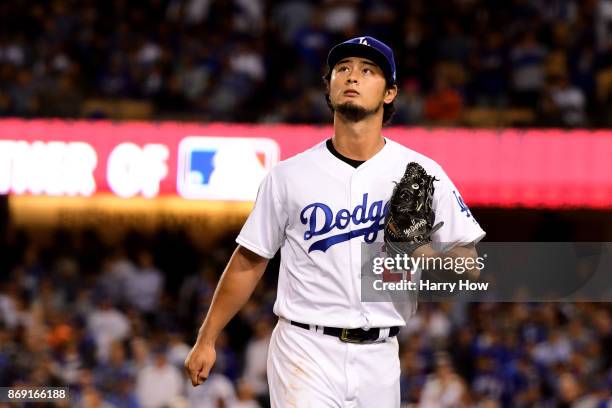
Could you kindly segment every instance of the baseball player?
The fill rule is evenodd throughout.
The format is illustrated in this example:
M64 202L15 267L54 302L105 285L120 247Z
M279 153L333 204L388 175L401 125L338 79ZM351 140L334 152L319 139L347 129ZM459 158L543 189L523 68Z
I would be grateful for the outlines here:
M205 381L215 361L215 340L229 321L247 301L264 271L268 261L280 248L281 260L274 313L280 318L271 336L267 367L271 404L278 408L373 407L400 407L400 368L397 335L407 316L399 312L391 302L362 302L360 298L361 246L369 243L382 242L392 189L403 176L408 163L416 163L436 181L431 205L436 225L440 225L416 252L423 256L476 257L475 244L484 236L484 232L464 204L456 188L440 166L432 160L382 136L381 129L393 113L393 101L397 94L396 69L392 50L386 44L371 37L357 37L335 46L328 55L327 100L334 114L334 133L331 138L275 166L265 178L260 186L254 208L236 240L238 244L221 278L196 343L185 361L185 367L194 386Z

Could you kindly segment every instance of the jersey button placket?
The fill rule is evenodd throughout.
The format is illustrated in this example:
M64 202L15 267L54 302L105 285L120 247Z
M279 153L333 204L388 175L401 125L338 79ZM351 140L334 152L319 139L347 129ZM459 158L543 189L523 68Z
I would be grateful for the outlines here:
M350 240L351 257L350 258L350 268L352 279L355 301L355 303L360 314L363 327L367 330L370 325L367 319L363 305L361 301L361 245L363 245L364 239L363 235ZM351 206L353 210L352 216L357 211L357 207L363 204L364 194L366 194L363 187L363 176L358 168L351 177L351 186L350 190ZM351 231L366 227L366 225L355 225L352 219L350 225ZM363 211L367 211L366 207ZM370 201L368 197L368 202Z

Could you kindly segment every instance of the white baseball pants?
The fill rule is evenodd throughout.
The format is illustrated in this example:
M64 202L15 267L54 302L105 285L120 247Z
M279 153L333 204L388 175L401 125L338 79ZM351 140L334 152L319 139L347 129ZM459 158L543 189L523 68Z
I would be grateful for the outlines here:
M339 339L328 335L294 326L284 319L280 319L272 334L268 353L267 372L272 408L400 408L400 368L397 337L389 338L381 342L369 344L356 344L343 342Z

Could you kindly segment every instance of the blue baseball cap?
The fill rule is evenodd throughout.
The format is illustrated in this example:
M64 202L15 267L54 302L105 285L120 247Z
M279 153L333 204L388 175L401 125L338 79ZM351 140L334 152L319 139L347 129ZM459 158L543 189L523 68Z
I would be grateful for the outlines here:
M350 39L333 47L328 54L327 63L330 72L337 63L341 60L348 57L361 57L369 59L380 67L383 71L387 80L392 84L396 84L396 69L393 52L391 48L381 41L369 36L363 36Z

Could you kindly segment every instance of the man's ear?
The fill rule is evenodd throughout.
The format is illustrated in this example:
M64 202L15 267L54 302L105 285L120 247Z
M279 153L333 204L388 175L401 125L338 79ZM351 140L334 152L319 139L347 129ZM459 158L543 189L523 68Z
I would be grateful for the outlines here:
M398 88L397 85L393 85L393 86L385 90L384 99L384 103L387 104L392 103L395 98L396 97L398 92Z

